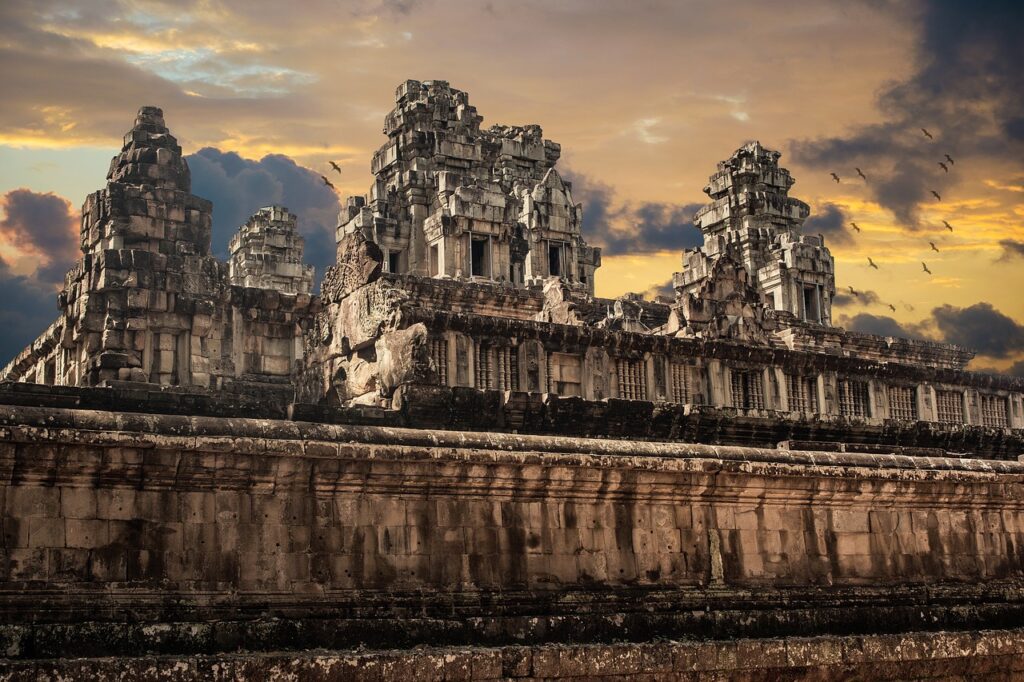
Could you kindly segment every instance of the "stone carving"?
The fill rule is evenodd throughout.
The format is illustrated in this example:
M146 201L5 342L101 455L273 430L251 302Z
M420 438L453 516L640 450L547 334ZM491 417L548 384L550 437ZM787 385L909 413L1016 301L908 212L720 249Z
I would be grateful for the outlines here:
M343 299L357 289L376 280L382 271L383 253L379 246L365 238L361 232L353 232L343 236L337 245L337 265L330 268L326 272L322 286L322 295L325 301L335 303Z
M389 397L400 386L407 383L425 383L436 379L436 372L431 370L431 362L428 352L426 327L421 323L404 329L392 331L382 335L376 342L376 353L381 397Z

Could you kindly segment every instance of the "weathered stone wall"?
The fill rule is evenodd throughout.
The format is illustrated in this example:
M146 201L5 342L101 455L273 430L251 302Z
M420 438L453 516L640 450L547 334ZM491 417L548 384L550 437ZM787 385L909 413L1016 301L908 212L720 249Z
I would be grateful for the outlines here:
M639 639L695 634L723 637L1007 626L1024 617L1024 466L1018 463L467 433L6 406L0 409L0 498L4 503L0 617L3 649L15 656L194 651L373 644Z

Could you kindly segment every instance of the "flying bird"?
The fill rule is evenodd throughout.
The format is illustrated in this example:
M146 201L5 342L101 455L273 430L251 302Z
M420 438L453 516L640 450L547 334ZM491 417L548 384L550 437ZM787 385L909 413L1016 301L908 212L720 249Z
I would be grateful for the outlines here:
M921 130L926 137L930 139L934 139L927 129L923 128L921 128Z
M855 170L860 177L867 182L867 178L860 168L855 168Z
M946 160L952 165L955 164L955 161L948 153L944 155Z
M859 297L859 292L856 291L852 286L848 286L848 288L851 294L855 297Z
M837 183L840 183L840 179L838 175L834 172L832 172L831 175L832 179Z
M927 266L925 262L922 261L922 263L923 271L931 275L932 273Z
M941 201L941 195L934 190L931 190L931 194L939 201Z
M329 163L333 170L334 170L340 174L341 174L341 169L339 165L335 162L333 161L329 161Z
M949 169L947 165L943 162L938 162L938 165L943 169L945 173L949 173Z
M932 250L936 252L939 252L939 250L935 244L935 243L930 241L929 243L931 247Z
M874 262L871 257L867 257L868 263L869 261L869 266L875 269L879 269L877 265Z
M861 232L861 228L858 226L856 222L851 221L850 226L859 233Z
M942 221L945 227L951 232L953 232L953 227L946 221L944 220Z
M896 307L892 304L887 304L889 308L890 308L892 312L896 312Z
M321 175L321 178L325 185L333 189L335 189L335 187L326 176Z

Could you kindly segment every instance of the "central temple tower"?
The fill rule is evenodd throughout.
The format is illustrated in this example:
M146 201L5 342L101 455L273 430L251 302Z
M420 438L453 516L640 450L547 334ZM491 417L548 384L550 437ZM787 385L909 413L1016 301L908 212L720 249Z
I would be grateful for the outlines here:
M555 275L571 286L593 294L595 269L600 266L600 249L588 246L581 236L582 207L573 201L571 184L563 180L555 168L561 146L544 138L540 126L495 126L481 131L482 118L468 101L468 95L443 81L409 81L397 88L395 108L386 116L384 130L389 139L374 155L371 168L376 178L368 196L350 198L339 219L338 239L357 231L383 249L385 271L435 277L507 282L517 286L538 285L545 278Z

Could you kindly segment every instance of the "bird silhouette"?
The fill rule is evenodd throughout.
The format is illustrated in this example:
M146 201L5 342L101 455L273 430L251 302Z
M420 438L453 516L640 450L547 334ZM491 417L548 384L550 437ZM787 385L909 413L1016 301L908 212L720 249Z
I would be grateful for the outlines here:
M922 263L923 271L931 275L932 273L927 266L925 262L922 261Z
M864 174L860 168L855 168L855 170L860 177L864 180L866 181L867 179L866 175Z
M837 183L840 183L840 179L838 175L834 172L832 172L831 175L832 179Z
M950 232L954 231L952 226L945 220L942 221L944 225Z
M851 294L855 297L859 297L859 292L856 291L852 286L848 286L848 288Z
M930 241L929 243L932 250L936 252L939 252L939 250L935 244L935 243Z
M947 153L948 154L944 154L945 158L951 165L955 164L955 162L953 158Z
M335 189L335 187L330 181L327 177L326 177L322 175L320 176L325 185L331 188L331 189Z
M892 312L896 312L896 308L892 303L886 305L891 309Z
M877 265L874 262L871 257L867 257L868 263L869 261L869 266L875 269L879 269Z
M941 201L941 195L937 192L935 190L931 190L931 194L939 201Z
M333 161L329 161L329 163L333 170L334 170L340 174L341 174L341 169L339 165L335 162L332 160Z
M938 162L938 165L943 169L945 173L949 173L949 169L947 165L943 162Z
M856 222L851 221L850 226L859 233L861 232L861 228L858 226Z
M927 129L923 128L921 128L921 130L926 137L930 139L934 139Z

